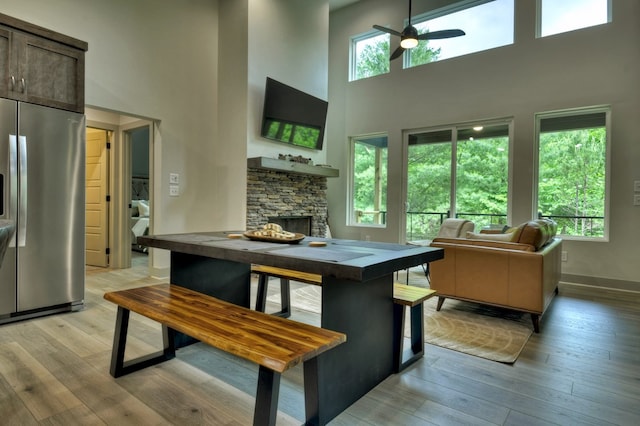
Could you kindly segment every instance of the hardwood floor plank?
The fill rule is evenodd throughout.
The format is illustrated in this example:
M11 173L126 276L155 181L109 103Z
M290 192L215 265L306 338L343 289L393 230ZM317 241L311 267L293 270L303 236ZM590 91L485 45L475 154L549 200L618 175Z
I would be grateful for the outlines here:
M17 343L8 343L0 346L0 373L21 399L25 405L37 420L42 420L81 404L81 402L44 367L24 349Z
M640 420L640 407L638 395L626 395L621 392L612 392L612 390L602 388L595 384L589 385L582 383L575 383L572 394L587 401L592 401L597 404L603 404L609 407L619 410L623 413L628 413L634 415L630 420L635 421Z
M622 403L621 409L594 398L586 399L580 397L573 392L576 386L575 382L571 392L563 392L550 389L545 386L534 385L529 381L517 381L511 380L511 375L487 374L483 374L482 379L483 383L498 387L503 387L511 391L511 393L516 393L552 404L570 408L572 411L581 413L605 421L613 421L614 424L631 424L640 419L635 413ZM468 374L474 374L475 370L467 368L462 365L455 365L455 368L451 368L449 371L463 375ZM535 378L535 372L531 374Z
M506 420L502 426L553 426L557 425L556 423L548 422L541 419L537 417L528 415L514 410L511 410Z
M32 321L32 324L47 333L53 339L70 349L79 356L87 356L104 351L109 351L112 344L106 344L93 337L93 336L82 331L69 323L66 319L72 315L66 316L55 316L43 318Z
M0 374L0 417L2 420L1 424L16 425L30 426L39 424L27 408L21 398L16 393L7 381Z
M572 396L545 388L528 384L509 381L505 383L499 378L492 374L483 374L477 369L465 369L460 365L447 362L437 362L430 368L416 367L411 372L432 386L436 385L445 386L492 403L517 410L527 415L539 417L546 421L562 424L576 423L587 424L614 424L593 416L591 412L585 413L580 410L585 405L572 400Z
M465 425L476 426L493 425L496 423L491 423L484 420L459 411L448 406L436 403L431 400L427 400L416 412L415 415L429 421L439 425Z
M330 424L341 424L350 425L349 421L354 418L358 420L357 424L376 425L412 425L416 426L431 425L436 425L437 423L429 421L398 409L392 404L387 403L383 403L366 395L366 396L358 400L343 413L336 417Z
M95 413L85 406L79 406L51 416L39 423L42 425L59 426L66 425L72 425L76 424L86 426L98 426L107 424L98 417Z

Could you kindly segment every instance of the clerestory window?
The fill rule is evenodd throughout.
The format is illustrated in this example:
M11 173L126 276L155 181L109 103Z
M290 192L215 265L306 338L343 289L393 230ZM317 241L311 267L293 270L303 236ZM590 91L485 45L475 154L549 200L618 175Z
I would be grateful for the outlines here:
M390 39L389 34L384 34L376 30L353 38L351 44L351 52L350 81L362 79L388 73L390 65L389 60L390 51L389 42Z
M543 37L607 23L611 21L611 0L538 0L538 4L537 37Z
M514 0L467 0L411 18L419 34L436 31L451 29L460 29L466 32L464 36L446 39L422 41L414 48L405 53L405 67L411 67L507 45L514 43Z

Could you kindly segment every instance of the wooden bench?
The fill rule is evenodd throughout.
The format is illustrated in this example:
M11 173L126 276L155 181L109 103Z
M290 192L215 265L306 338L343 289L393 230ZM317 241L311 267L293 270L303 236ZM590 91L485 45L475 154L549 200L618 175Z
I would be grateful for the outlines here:
M118 305L110 372L113 377L118 377L170 359L175 357L174 334L178 331L219 349L258 364L259 370L254 417L254 425L274 425L276 420L281 373L303 361L304 377L305 407L307 424L318 424L318 381L317 356L347 340L344 334L289 320L244 308L176 285L160 284L125 290L105 293L104 298ZM131 310L162 324L164 349L160 352L125 362L124 358L129 317Z
M281 268L261 265L252 265L251 272L258 274L258 281L256 301L256 310L265 313L268 284L269 277L273 277L280 278L280 286L281 310L271 314L287 318L291 315L290 290L290 280L315 285L322 285L322 276L317 274L303 272Z
M424 355L424 306L423 302L436 294L435 290L402 284L395 282L393 294L394 304L394 366L396 373L401 371ZM281 292L281 310L272 314L273 315L288 317L291 313L290 292L290 280L315 285L322 285L322 279L321 275L262 265L252 265L252 272L258 274L258 284L256 302L256 311L265 312L268 283L269 277L280 278ZM410 308L411 339L411 347L405 352L404 347L405 307Z
M424 356L424 301L436 295L436 291L430 289L402 284L398 283L394 283L394 363L396 373L401 371ZM410 310L410 339L411 345L405 352L404 347L405 311L405 307Z

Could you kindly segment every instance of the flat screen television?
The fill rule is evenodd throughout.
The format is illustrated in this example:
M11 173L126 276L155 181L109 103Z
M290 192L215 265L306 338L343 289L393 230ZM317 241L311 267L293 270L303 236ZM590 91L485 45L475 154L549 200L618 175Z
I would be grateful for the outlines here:
M321 150L323 145L328 102L282 83L268 77L266 80L261 137L305 148Z

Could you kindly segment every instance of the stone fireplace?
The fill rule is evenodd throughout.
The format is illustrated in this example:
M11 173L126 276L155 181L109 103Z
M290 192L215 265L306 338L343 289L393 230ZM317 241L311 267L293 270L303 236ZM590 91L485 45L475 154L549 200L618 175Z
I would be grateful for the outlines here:
M286 231L303 233L307 235L325 237L327 225L327 178L337 176L337 170L301 164L293 164L287 161L269 159L262 157L249 159L247 173L247 219L246 226L247 230L257 229L266 223L271 222L279 223ZM309 232L302 232L307 228Z

